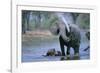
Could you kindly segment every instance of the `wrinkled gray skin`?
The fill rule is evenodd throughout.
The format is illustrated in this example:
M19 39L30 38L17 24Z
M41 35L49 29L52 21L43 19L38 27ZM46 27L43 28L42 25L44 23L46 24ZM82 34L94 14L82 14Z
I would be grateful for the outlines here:
M62 56L68 55L66 56L70 57L70 48L72 47L74 51L74 56L79 57L79 51L81 36L80 35L80 31L77 27L70 25L69 24L70 31L69 33L65 25L61 23L57 23L55 27L54 25L55 28L50 28L52 29L51 32L56 35L59 35L59 39L60 45ZM65 55L65 50L64 46L68 47L67 48L66 54ZM54 30L53 31L53 29L54 29Z

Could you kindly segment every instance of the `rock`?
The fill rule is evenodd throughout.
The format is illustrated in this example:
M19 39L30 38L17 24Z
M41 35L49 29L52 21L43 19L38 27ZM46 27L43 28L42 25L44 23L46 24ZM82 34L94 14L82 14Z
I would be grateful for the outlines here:
M54 47L53 49L49 49L46 54L46 56L61 56L61 52L60 51L56 51Z
M61 52L60 51L56 51L55 56L61 56Z
M51 49L47 51L46 55L49 56L55 56L55 51L56 53L55 49Z

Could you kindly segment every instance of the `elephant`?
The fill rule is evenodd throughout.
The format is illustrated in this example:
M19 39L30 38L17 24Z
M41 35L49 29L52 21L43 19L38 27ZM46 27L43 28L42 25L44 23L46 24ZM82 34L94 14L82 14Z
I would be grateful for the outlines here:
M87 31L86 34L85 34L89 42L90 40L90 31ZM83 50L86 51L90 48L90 45L89 45Z
M79 57L79 47L80 47L80 40L81 40L80 30L76 26L72 26L76 24L68 24L68 27L66 27L66 25L64 23L56 23L56 25L54 26L55 28L52 29L51 32L56 35L59 35L59 43L60 43L61 52L62 56L65 56L66 55L67 57L70 57L70 49L72 47L74 51L74 57ZM67 47L67 50L65 55L65 48L64 48L65 45ZM69 30L68 30L69 27ZM53 30L53 29L55 29ZM70 30L70 31L69 31Z

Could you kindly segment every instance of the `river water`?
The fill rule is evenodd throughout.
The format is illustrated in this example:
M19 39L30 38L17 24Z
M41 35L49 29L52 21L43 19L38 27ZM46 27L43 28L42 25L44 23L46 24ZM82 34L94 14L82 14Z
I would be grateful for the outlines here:
M50 49L56 48L55 49L55 50L60 51L62 51L60 49L59 40L57 39L53 40L49 40L41 39L41 40L37 42L33 40L33 42L22 43L22 62L34 62L49 61L60 61L61 57L62 56L46 56L46 57L42 55L46 55L47 51ZM88 45L89 43L85 41L83 42L81 42L80 47L80 60L89 59L90 59L90 54L89 50L85 51L83 51ZM71 56L75 55L74 54L72 47L70 50Z

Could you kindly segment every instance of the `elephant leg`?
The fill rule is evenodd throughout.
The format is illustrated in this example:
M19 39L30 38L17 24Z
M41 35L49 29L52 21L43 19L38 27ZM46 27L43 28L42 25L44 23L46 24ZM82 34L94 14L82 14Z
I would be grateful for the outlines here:
M65 52L64 45L60 44L62 55L63 56L65 56Z
M74 50L74 59L79 59L79 47L75 47Z
M62 56L65 56L65 52L64 45L62 38L61 37L59 38L60 42L60 46L62 54Z
M70 47L67 47L67 52L66 53L69 58L70 56Z
M66 55L67 53L66 57L67 55L67 60L70 59L70 47L67 47Z

